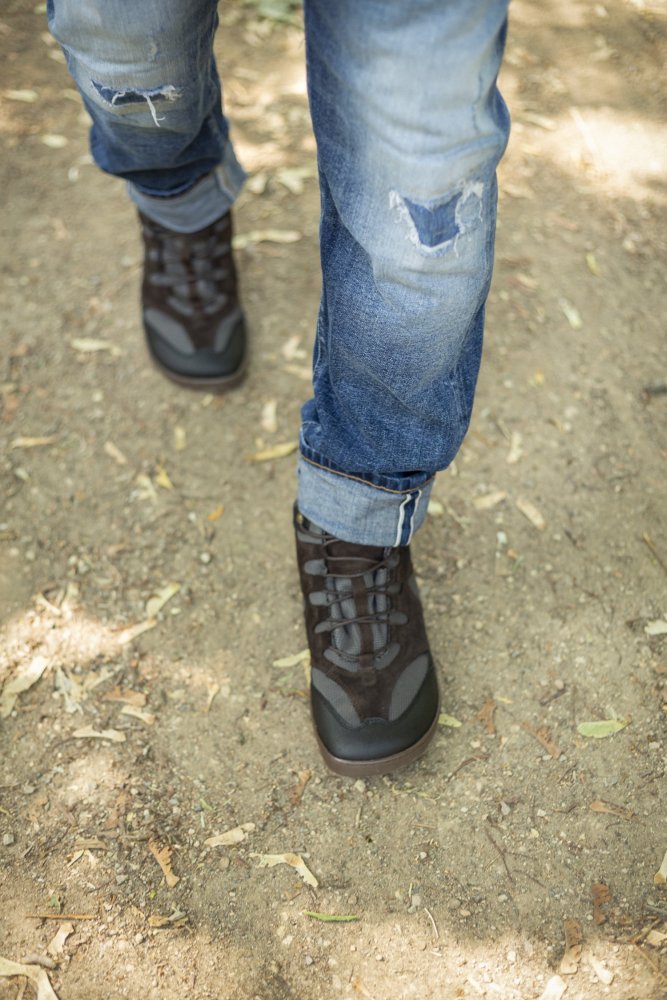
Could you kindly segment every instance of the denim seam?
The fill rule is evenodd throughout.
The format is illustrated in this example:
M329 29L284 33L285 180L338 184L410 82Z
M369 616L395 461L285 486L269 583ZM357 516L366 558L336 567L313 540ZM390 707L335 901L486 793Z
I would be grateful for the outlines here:
M311 465L328 473L342 477L362 484L371 488L376 489L399 496L403 496L421 490L435 480L435 475L432 476L423 483L417 486L403 490L396 490L366 481L360 477L338 471L327 467L310 459L301 452L300 455L301 459Z

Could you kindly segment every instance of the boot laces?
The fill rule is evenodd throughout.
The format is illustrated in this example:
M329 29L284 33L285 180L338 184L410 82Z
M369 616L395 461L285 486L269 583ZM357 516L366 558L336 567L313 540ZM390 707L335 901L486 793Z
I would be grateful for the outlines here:
M218 311L228 299L220 284L231 275L225 263L230 251L229 243L224 241L215 226L209 232L195 239L189 234L173 234L147 220L144 224L144 229L152 244L148 251L149 258L159 266L150 273L151 284L170 289L170 306L187 315L199 312L207 315Z
M391 595L397 592L398 586L392 582L392 570L395 564L391 558L391 549L385 549L380 557L346 554L333 554L330 550L333 544L340 544L340 540L325 533L322 538L326 571L325 577L324 603L330 615L320 623L317 630L330 631L333 646L341 653L354 659L363 654L377 656L389 647L389 625L397 621L397 613L392 611ZM365 580L362 593L355 589L354 580ZM358 607L358 600L365 601L367 610L363 611ZM359 566L357 571L350 572L350 562ZM341 563L345 564L345 572L336 572Z

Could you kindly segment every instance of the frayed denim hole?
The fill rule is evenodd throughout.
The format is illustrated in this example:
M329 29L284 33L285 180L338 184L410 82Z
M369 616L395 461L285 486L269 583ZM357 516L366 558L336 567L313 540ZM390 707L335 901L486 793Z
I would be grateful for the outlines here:
M154 103L156 99L163 99L169 102L178 101L182 94L182 90L173 85L166 85L157 88L143 89L118 89L107 87L91 79L91 84L99 96L104 102L112 107L116 107L124 105L136 105L147 104L156 127L164 118L158 118Z
M485 185L481 180L467 180L456 193L440 200L418 203L393 190L389 192L389 206L398 219L402 220L407 229L407 237L425 257L436 257L452 251L458 256L458 240L482 220Z
M418 204L407 198L403 199L416 229L419 240L422 245L432 248L454 239L461 232L457 220L457 214L456 209L461 195L457 195L448 201L434 207Z

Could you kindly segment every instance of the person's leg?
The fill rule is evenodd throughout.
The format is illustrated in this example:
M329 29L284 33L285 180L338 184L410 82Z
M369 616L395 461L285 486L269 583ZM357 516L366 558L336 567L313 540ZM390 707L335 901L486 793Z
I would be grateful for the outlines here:
M496 86L506 30L507 0L375 0L305 1L311 113L317 140L322 201L321 242L323 288L314 355L314 398L303 407L295 527L312 667L311 706L320 748L329 766L343 775L382 773L419 756L436 728L438 715L437 683L407 545L425 515L433 476L453 460L469 424L481 352L485 302L491 278L496 205L495 169L506 144L510 120Z
M144 215L178 232L193 232L204 228L229 209L245 177L235 157L228 135L228 124L222 112L220 84L213 57L213 40L217 24L216 0L173 0L134 4L121 0L48 0L49 28L64 50L69 69L93 122L90 137L92 155L100 169L128 181L131 196Z
M213 55L213 39L217 25L216 0L177 0L132 4L124 0L48 0L49 28L64 50L71 73L93 122L90 137L92 155L101 169L128 182L129 193L139 211L145 246L143 297L144 326L151 355L164 372L175 380L198 386L235 384L241 376L245 357L245 335L231 251L230 209L245 176L235 157L221 103L221 89Z
M377 0L373 2L306 0L307 52L312 117L317 140L322 196L321 247L323 290L314 356L314 397L303 409L298 501L300 510L332 533L351 542L387 546L405 544L424 517L432 476L452 462L468 427L481 352L485 300L491 278L496 207L495 168L505 148L509 126L508 112L496 87L506 28L507 0Z

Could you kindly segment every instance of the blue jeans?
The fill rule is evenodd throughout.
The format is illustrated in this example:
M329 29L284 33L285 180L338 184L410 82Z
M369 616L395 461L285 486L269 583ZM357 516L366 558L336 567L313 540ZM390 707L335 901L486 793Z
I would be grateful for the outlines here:
M508 139L509 115L496 85L505 37L508 0L305 0L306 51L311 112L317 144L321 199L320 247L323 283L313 362L314 397L303 406L298 471L298 506L304 515L346 541L383 546L406 544L423 521L434 476L454 459L469 424L481 354L485 304L492 272L497 192L494 172ZM230 143L212 47L217 21L215 0L164 0L137 4L124 0L49 0L49 27L64 49L71 72L92 117L91 149L99 167L128 181L131 197L146 215L179 232L202 229L230 207L245 178Z

